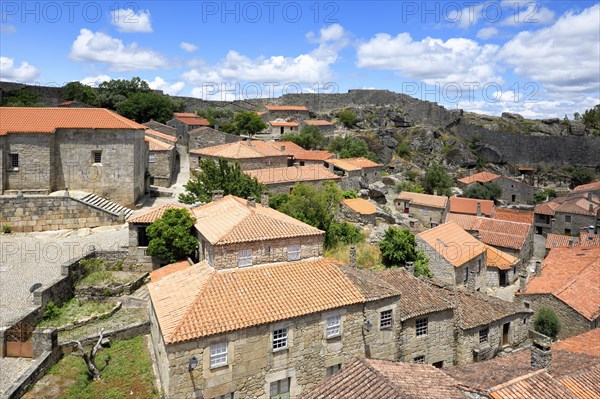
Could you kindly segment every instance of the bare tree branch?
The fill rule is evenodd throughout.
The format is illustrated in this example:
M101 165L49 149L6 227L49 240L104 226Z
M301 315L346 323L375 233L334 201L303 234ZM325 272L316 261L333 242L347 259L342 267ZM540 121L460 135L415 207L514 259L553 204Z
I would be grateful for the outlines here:
M87 366L88 370L91 374L93 380L100 380L101 376L99 371L95 364L95 357L98 350L102 348L101 343L103 339L103 335L104 329L99 330L99 339L91 350L89 356L85 351L80 341L74 341L78 349L82 352L82 356Z

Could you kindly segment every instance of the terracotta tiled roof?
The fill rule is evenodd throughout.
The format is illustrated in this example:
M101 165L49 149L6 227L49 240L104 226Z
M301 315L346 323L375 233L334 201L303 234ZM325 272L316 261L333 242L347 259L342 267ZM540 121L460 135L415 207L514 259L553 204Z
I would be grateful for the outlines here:
M596 195L592 194L591 202L588 193L582 192L575 192L575 193L562 197L558 197L538 205L534 210L534 214L553 215L557 213L578 214L582 215L595 216L600 209L600 197ZM592 213L589 208L591 204L592 208Z
M278 121L274 120L276 121L269 121L269 123L271 126L282 127L295 127L299 126L299 123L298 122L288 121Z
M574 398L581 399L596 399L600 398L600 364L588 370L584 370L574 373L559 380L561 384L565 387L572 393Z
M179 204L170 203L161 206L155 207L145 210L140 213L136 213L127 219L128 224L129 223L148 224L152 223L163 216L164 212L169 209L188 209L185 205Z
M580 236L578 245L581 246L600 246L600 234L580 233Z
M10 133L53 133L58 129L145 129L146 127L106 109L100 108L38 108L16 107L0 107L0 136Z
M185 124L193 126L210 126L210 122L207 119L200 117L193 113L174 113L174 118Z
M462 399L466 398L458 387L458 383L433 366L424 364L393 362L385 360L365 359L359 359L349 364L336 374L307 391L301 394L300 399L415 399L419 398L436 399Z
M458 224L462 229L469 231L475 231L477 226L479 226L480 220L479 218L472 215L468 215L460 214L449 213L446 217L446 222L454 222Z
M594 182L577 186L572 190L574 191L585 191L600 190L600 181L595 181L597 182Z
M343 170L348 171L355 171L363 169L370 168L381 167L382 165L363 157L356 158L334 159L327 160L328 163L332 164L336 167Z
M291 141L275 141L271 142L272 145L275 149L285 153L292 152L302 151L306 151L304 148ZM281 148L284 147L283 149Z
M549 375L545 369L541 369L519 377L490 389L489 399L493 399L576 399L570 391Z
M532 231L532 225L528 224L495 219L486 218L469 215L464 215L448 214L445 222L454 222L460 225L464 229L470 231L478 231L481 241L488 245L497 246L514 249L521 249L529 238Z
M229 195L221 199L192 209L193 213L197 220L195 227L212 245L219 245L294 237L301 237L321 235L325 232L275 210L256 203L255 206L249 206L246 200Z
M199 149L191 150L190 153L200 155L215 157L222 157L228 159L235 159L258 158L277 156L286 156L286 154L276 149L269 143L259 140L249 140L245 141L241 141L203 148Z
M369 272L353 270L350 277L337 260L317 259L215 271L204 262L164 277L157 282L148 284L151 299L166 343L174 343L278 321L392 296L397 296L401 294L389 287L365 283L369 291L363 291L363 286L356 284L354 280L360 278L360 272L367 277Z
M485 245L464 230L457 224L453 222L449 222L418 234L417 236L428 244L452 265L459 267L465 263L483 253L486 249Z
M344 199L341 203L353 211L363 215L371 215L376 213L376 206L367 200L359 198L352 199Z
M486 325L513 315L529 316L534 313L530 309L526 309L522 305L510 302L462 287L444 287L439 289L440 294L450 303L454 306L455 321L460 329L465 330Z
M521 210L506 208L495 208L492 217L495 219L524 223L533 224L534 218L534 213L531 211Z
M589 331L557 342L552 345L552 350L564 350L576 353L581 353L593 356L600 357L600 327Z
M570 242L574 244L579 242L579 238L570 236L548 233L546 239L546 243L545 248L548 249L560 247L568 247Z
M550 215L554 215L555 211L555 210L559 205L558 203L550 201L546 202L545 202L538 205L534 208L534 214Z
M541 294L550 294L565 303L590 321L595 320L600 314L600 247L576 247L572 248L553 248L542 263L542 276L533 276L527 285L526 290L518 295Z
M437 288L435 288L430 284L415 277L402 268L371 272L393 286L402 293L397 306L401 321L431 313L452 309L453 305L444 299Z
M175 143L177 142L177 138L168 134L163 133L152 129L147 129L145 132L146 134L156 138L159 138L169 142Z
M150 273L150 281L155 282L169 275L179 271L187 268L191 266L190 262L187 260L181 260L183 261L176 262L165 266L155 270Z
M404 191L398 194L396 199L399 201L409 201L410 204L442 209L446 208L448 201L448 197L444 196L440 196L420 193L416 193Z
M334 154L327 151L319 150L306 150L300 146L292 142L288 141L271 142L274 148L282 153L292 157L297 160L308 160L323 161L334 157Z
M265 108L269 111L308 111L308 109L304 106L300 106L280 105L266 105Z
M449 197L450 205L450 212L454 213L463 214L477 215L477 204L480 203L480 214L484 216L491 216L494 206L494 202L490 200L485 200L468 198L456 197Z
M175 147L164 142L154 138L148 135L145 136L145 141L149 143L149 151L169 151L174 149Z
M519 262L519 259L511 255L496 248L486 245L487 251L487 257L486 264L488 267L492 267L497 268L501 270L509 270Z
M456 180L459 182L466 185L476 182L483 183L492 181L502 176L495 174L487 172L480 172L469 176L467 176L463 178Z
M271 184L314 181L333 180L340 180L341 177L329 171L328 169L321 165L307 165L303 166L299 166L271 168L243 171L248 175L256 178L261 183L267 185Z
M330 126L334 125L333 123L325 120L305 120L304 123L308 124L306 125L319 126Z

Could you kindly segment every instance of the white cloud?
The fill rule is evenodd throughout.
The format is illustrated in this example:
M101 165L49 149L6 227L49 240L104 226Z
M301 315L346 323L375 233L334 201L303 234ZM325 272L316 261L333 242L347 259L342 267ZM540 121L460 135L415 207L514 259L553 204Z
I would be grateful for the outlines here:
M37 68L25 61L22 61L18 67L15 64L14 59L7 57L0 57L0 80L28 83L26 82L31 82L38 78L40 72Z
M487 44L482 46L470 39L462 38L451 38L445 41L438 39L427 37L420 41L416 41L407 33L400 33L395 38L386 33L380 33L367 42L359 44L357 51L357 67L368 68L398 71L403 77L417 79L429 84L455 82L475 82L482 83L491 82L502 83L503 79L496 73L496 66L493 60L498 49L496 45Z
M148 81L148 84L152 90L162 90L165 94L172 95L178 95L182 91L185 86L185 83L180 81L170 84L157 75L153 81Z
M598 73L600 69L600 32L598 28L598 16L600 12L600 5L596 4L578 14L568 12L556 21L552 26L534 31L522 31L503 46L498 55L507 64L513 66L516 73L521 76L540 82L550 92L572 93L593 92L596 96L600 87L600 81Z
M151 32L153 31L150 19L150 12L147 10L139 10L135 11L130 8L124 9L113 10L111 13L111 23L116 26L119 32Z
M476 37L483 40L489 39L498 35L499 34L499 30L497 28L493 27L488 27L480 29L477 33Z
M551 23L554 19L555 13L551 10L545 7L540 7L537 3L529 2L523 7L519 8L512 6L513 15L506 18L499 24L509 26L545 24Z
M85 77L86 78L80 80L80 83L94 87L98 86L102 83L113 79L109 76L104 74L100 74L100 75Z
M189 53L195 52L198 48L198 46L194 44L187 42L181 42L180 44L180 48Z
M116 71L131 71L136 70L165 68L168 64L167 60L160 54L154 51L138 47L136 43L125 45L122 40L114 38L104 33L98 32L93 32L87 29L81 29L79 35L73 43L71 49L70 58L77 61L84 61L105 63L109 65L111 70Z

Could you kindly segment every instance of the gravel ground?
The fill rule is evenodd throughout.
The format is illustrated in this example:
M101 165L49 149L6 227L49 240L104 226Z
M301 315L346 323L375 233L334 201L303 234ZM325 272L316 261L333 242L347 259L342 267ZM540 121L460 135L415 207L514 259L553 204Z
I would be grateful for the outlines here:
M0 358L0 398L4 398L6 392L28 368L33 363L34 359L6 357L4 358Z

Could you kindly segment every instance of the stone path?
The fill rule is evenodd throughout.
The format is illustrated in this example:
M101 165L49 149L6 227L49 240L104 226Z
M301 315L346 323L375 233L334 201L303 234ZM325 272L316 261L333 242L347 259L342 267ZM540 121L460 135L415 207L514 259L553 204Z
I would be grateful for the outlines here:
M4 398L7 391L32 364L34 359L5 357L6 358L0 358L0 398Z

